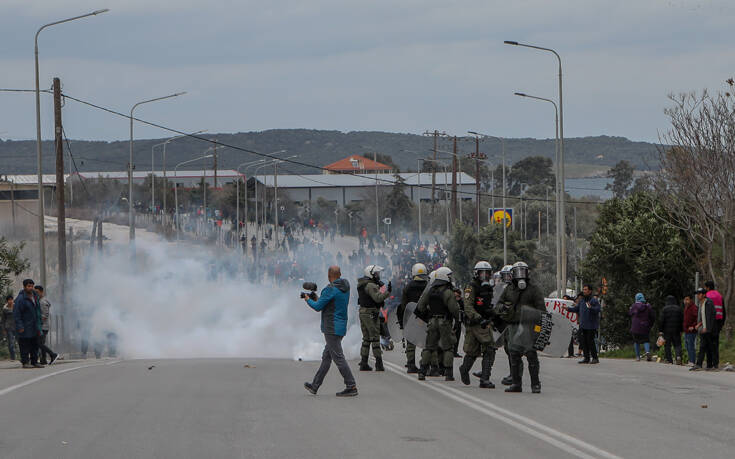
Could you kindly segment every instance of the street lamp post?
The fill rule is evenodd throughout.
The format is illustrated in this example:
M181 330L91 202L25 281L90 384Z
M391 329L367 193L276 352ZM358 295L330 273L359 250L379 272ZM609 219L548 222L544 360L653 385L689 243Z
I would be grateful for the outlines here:
M508 265L507 258L507 220L505 216L506 214L506 173L505 150L505 140L501 137L493 136L472 131L468 131L468 133L473 135L496 139L500 140L502 153L503 189L502 201L503 213L503 260L504 265Z
M165 146L166 142L162 142L157 144L156 144L151 147L151 211L153 214L155 207L155 179L154 158L154 151L155 147L161 146Z
M566 244L565 207L565 178L564 155L563 115L563 91L562 68L562 62L559 54L554 49L527 44L520 43L515 41L504 41L505 44L530 48L553 53L558 61L558 78L559 112L559 162L560 190L561 192L559 210L562 231L561 240L562 281L564 293L566 293L566 273L567 267Z
M432 162L439 165L443 167L444 171L445 186L444 188L445 192L446 210L446 231L447 237L449 237L450 231L449 206L449 202L447 198L447 195L449 192L447 185L448 183L448 178L447 165L441 161L430 159L422 158L420 159L426 162Z
M184 134L172 137L167 140L163 143L162 160L162 168L164 184L163 202L163 206L162 210L164 215L166 214L167 206L167 190L166 161L166 150L167 144L177 139L184 137L193 136L206 132L206 130L201 130L190 134Z
M178 185L179 184L175 183L175 217L176 237L177 243L179 240L179 231L180 225L179 216L178 195L177 191L178 189ZM177 176L177 170L179 166L200 160L210 158L214 155L210 154L203 156L199 157L179 163L175 167L175 176Z
M236 224L238 240L240 236L239 219L240 198L239 193L239 184L241 179L239 176L236 182ZM247 213L248 208L247 189L247 184L245 181L245 234L247 239L247 226L248 222ZM255 160L257 161L247 162L243 163L237 166L238 174L241 167L246 166L245 171L250 167L256 164L262 163L266 160Z
M36 144L37 160L38 188L38 208L37 206L38 215L39 251L40 282L44 285L46 284L45 238L44 204L43 199L42 156L40 108L39 60L38 41L39 34L46 28L56 25L104 13L109 11L109 9L100 9L86 14L65 19L46 24L40 27L35 34L34 45L35 79L35 98L36 128L37 146Z
M533 99L549 103L553 105L555 112L555 139L556 181L555 185L556 189L555 209L556 243L556 258L557 262L556 271L556 283L558 295L562 290L563 281L562 280L562 243L561 241L564 237L564 232L562 228L562 221L560 209L560 205L563 194L561 183L561 179L562 175L560 171L562 162L560 161L559 144L559 114L557 105L553 100L518 92L513 93L521 97ZM547 197L547 235L548 233L548 195Z
M129 242L132 249L134 247L135 233L134 208L133 203L133 188L132 184L133 172L133 114L135 109L140 105L162 100L179 96L185 94L185 92L180 92L165 96L146 100L137 103L132 106L129 117L130 121L129 163L128 166L128 184L129 192L128 196L129 206Z

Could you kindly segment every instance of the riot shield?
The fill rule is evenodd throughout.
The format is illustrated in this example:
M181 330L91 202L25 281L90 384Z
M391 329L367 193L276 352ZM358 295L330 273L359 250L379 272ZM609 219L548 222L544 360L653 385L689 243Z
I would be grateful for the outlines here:
M562 315L552 312L551 316L553 323L553 331L549 338L548 345L543 349L543 353L553 357L563 357L567 352L569 344L574 328L571 322Z
M492 302L493 306L497 305L499 299L505 288L507 284L503 283L499 284L496 284L493 288L493 297Z
M518 323L513 323L509 325L508 341L509 351L523 353L536 349L537 341L542 330L542 323L543 317L549 313L527 306L520 306L520 319Z
M418 317L415 313L417 303L411 302L406 305L406 309L404 315L404 326L403 335L406 340L421 348L425 347L427 323Z

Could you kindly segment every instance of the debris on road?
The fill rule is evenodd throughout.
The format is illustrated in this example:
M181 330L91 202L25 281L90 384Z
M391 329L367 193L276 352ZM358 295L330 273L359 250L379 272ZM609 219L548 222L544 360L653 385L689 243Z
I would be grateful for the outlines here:
M155 368L155 365L152 365L148 367L148 370L153 370L151 369Z
M256 368L256 366L254 365L246 364L245 363L244 368Z

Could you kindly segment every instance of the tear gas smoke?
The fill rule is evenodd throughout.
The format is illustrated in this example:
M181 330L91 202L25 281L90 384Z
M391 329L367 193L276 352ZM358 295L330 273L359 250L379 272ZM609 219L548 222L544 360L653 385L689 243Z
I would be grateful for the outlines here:
M253 285L240 276L231 277L222 271L226 261L233 261L232 266L237 266L237 255L225 253L217 256L207 249L185 245L177 246L164 241L153 243L141 241L137 243L138 260L133 264L127 251L91 259L86 279L77 282L72 293L74 306L79 316L82 336L87 335L91 343L102 342L110 331L117 334L119 355L124 358L254 357L314 360L320 358L324 343L320 330L320 314L310 309L299 297L301 283L291 286ZM349 359L359 355L360 331L356 325L357 313L355 285L351 285L350 319L343 347ZM327 284L327 266L322 279L314 279L321 287Z

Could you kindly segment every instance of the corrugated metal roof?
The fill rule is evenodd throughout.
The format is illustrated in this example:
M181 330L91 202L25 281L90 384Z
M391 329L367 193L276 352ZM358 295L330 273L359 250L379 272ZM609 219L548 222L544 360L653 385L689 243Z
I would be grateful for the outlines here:
M210 169L205 170L167 170L166 173L167 178L179 177L180 178L195 178L204 176L209 177L214 177L214 171ZM127 179L128 174L127 171L107 171L103 172L82 172L78 175L85 179L94 179L100 177L112 179ZM218 178L235 178L241 176L237 171L224 169L216 171ZM144 179L151 175L151 171L133 170L133 180ZM152 173L157 177L163 177L163 171L156 170Z
M10 175L0 174L0 178L4 179L7 181L17 184L21 184L30 185L38 183L38 174L16 174ZM56 174L42 174L42 183L45 185L56 185ZM64 180L66 181L68 174L64 174Z
M329 187L362 187L375 185L375 175L329 174L297 175L284 175L278 174L278 186L285 188L306 188ZM401 173L400 175L405 181L405 185L419 185L418 173ZM396 180L393 174L378 174L379 185L391 185ZM458 174L456 183L464 185L475 184L474 178L465 173ZM274 175L257 175L256 179L267 186L274 186ZM432 173L421 173L420 180L421 185L431 184ZM445 186L444 172L437 172L436 181L437 185ZM451 185L452 178L451 173L446 174L447 184Z

